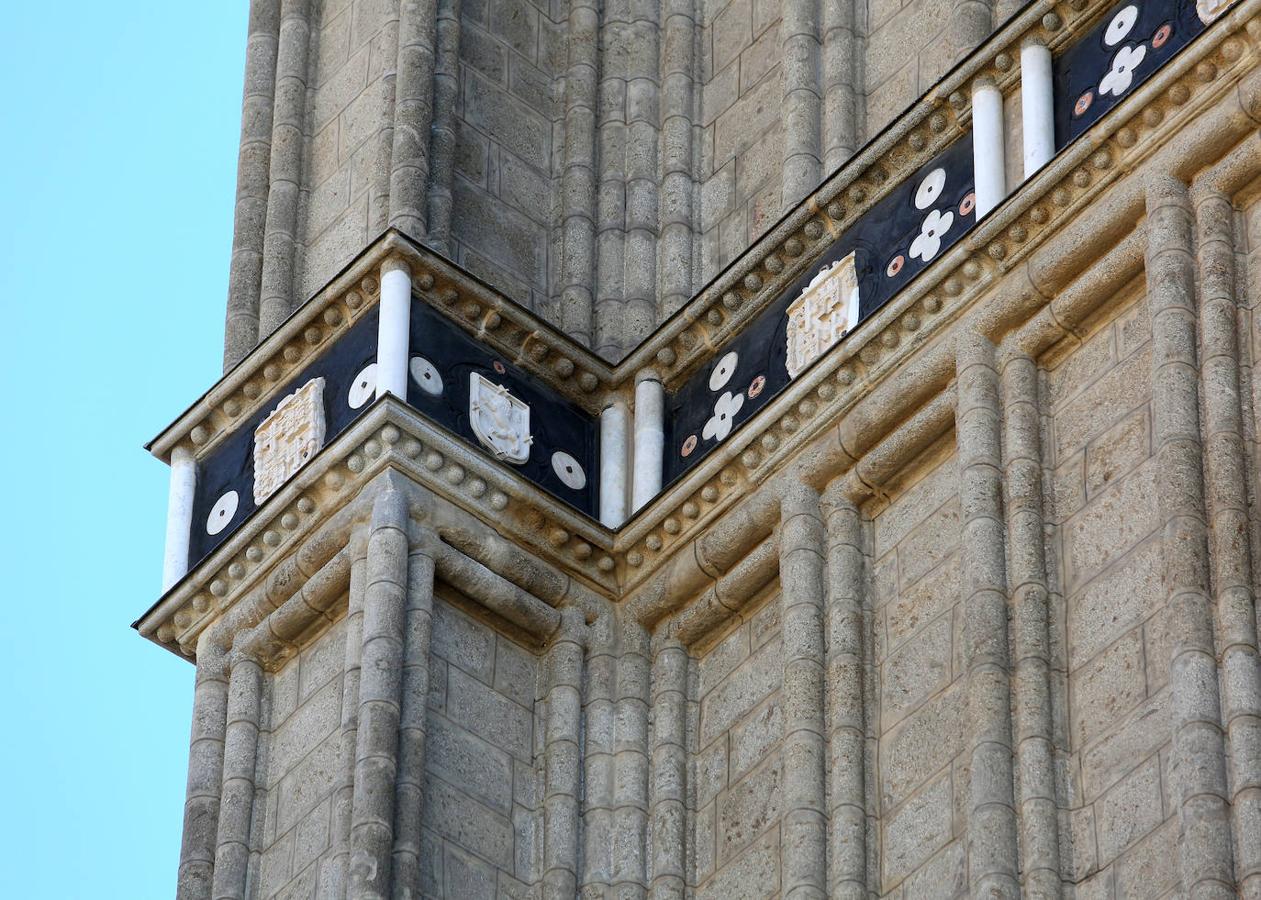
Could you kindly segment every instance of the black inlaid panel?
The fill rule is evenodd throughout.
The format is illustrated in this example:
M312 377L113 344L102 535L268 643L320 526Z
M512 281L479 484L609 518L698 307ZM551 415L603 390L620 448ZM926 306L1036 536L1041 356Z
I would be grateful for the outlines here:
M326 428L325 444L330 442L370 405L375 382L365 385L361 373L375 361L378 312L373 307L327 351L279 390L273 400L247 420L200 465L195 496L189 559L191 568L227 539L256 510L253 496L254 474L253 448L255 429L272 413L282 400L314 378L324 377L323 398ZM356 406L351 405L352 390Z
M523 463L504 458L501 462L565 502L595 518L597 509L597 458L598 426L596 420L529 374L513 366L448 321L422 301L412 301L411 350L407 403L491 457L494 451L477 436L471 420L470 393L474 373L502 388L529 408L529 432L532 439Z
M828 251L741 333L718 351L710 365L696 373L667 403L665 480L668 484L688 470L778 394L790 381L788 366L788 309L822 270L852 254L858 290L858 323L875 312L975 224L975 202L971 136L958 140L870 210L831 246Z
M1061 149L1078 137L1174 56L1205 28L1229 3L1209 0L1144 0L1124 0L1111 9L1094 29L1053 61L1056 147Z

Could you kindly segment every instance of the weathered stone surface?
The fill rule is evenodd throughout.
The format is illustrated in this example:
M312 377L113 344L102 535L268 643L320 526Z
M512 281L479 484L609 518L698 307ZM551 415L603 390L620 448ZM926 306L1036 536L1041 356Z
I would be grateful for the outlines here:
M949 771L927 785L902 807L891 815L885 828L884 884L892 886L923 863L950 839L952 816L951 780Z

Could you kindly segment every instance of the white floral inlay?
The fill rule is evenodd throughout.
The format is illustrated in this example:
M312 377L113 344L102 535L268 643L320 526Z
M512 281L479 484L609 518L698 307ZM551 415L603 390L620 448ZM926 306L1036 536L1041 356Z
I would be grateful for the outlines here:
M744 393L734 393L727 391L722 394L715 404L713 414L704 426L702 434L705 439L715 439L719 441L724 440L732 430L734 417L744 403Z
M733 375L738 365L738 355L736 351L730 351L720 358L711 373L708 384L711 391L716 391L726 385Z
M1143 60L1147 49L1145 45L1140 45L1133 47L1122 47L1115 55L1112 62L1112 67L1100 82L1099 91L1100 95L1111 94L1118 97L1131 87L1134 77L1134 71Z
M918 187L915 195L914 202L917 209L922 210L929 208L935 203L944 188L946 180L946 173L944 169L939 167L930 172L923 180Z
M940 250L942 237L952 226L954 218L953 212L933 210L925 217L920 234L915 237L910 246L909 255L927 262L934 258Z
M1105 30L1104 41L1106 46L1110 47L1114 46L1122 40L1129 34L1138 18L1138 8L1134 5L1129 5L1122 9L1114 16Z

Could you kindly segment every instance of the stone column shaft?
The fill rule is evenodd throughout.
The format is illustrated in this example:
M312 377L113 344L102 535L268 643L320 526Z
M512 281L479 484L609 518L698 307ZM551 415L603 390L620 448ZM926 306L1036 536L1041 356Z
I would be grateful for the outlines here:
M573 0L569 5L567 32L567 65L564 82L564 136L562 150L561 196L562 236L559 322L562 330L584 344L591 345L594 291L596 215L596 104L599 63L599 15L596 0Z
M395 782L398 766L401 685L405 627L405 606L408 581L408 512L404 496L390 489L378 497L373 508L367 551L356 755L350 838L351 849L348 896L353 900L377 900L389 896L394 829Z
M625 403L619 400L615 400L600 413L600 472L599 517L602 524L609 528L617 528L625 521L631 474L629 454L629 412Z
M654 372L643 372L636 379L633 440L632 514L653 499L661 490L663 478L664 430L665 398L663 385Z
M248 354L258 341L259 305L271 146L271 138L280 16L280 0L253 0L250 4L233 233L225 330L223 369L227 371Z
M970 807L967 822L970 885L973 898L1018 898L1017 821L1014 809L1010 670L1004 542L999 395L993 345L980 335L962 330L956 338L957 392L956 436L960 470L960 502L963 512L961 548L964 607L964 644L969 725L967 746L971 761Z
M837 481L824 494L827 535L828 649L826 675L828 706L829 843L830 895L839 900L865 900L869 893L867 831L875 825L867 784L866 759L869 723L865 700L867 619L870 615L865 595L865 560L862 548L861 513L844 493L844 481Z
M625 311L613 358L619 359L652 331L657 322L657 242L659 230L659 186L662 175L658 165L660 113L659 109L660 53L660 2L632 5L629 35L626 89L625 230L623 259L625 294Z
M1004 488L1010 556L1009 565L1013 615L1017 760L1021 774L1019 806L1023 857L1022 877L1025 894L1036 897L1058 897L1061 893L1058 813L1056 800L1054 731L1052 713L1050 636L1048 627L1050 602L1045 555L1037 363L1027 356L1017 354L1007 361L1002 370L1006 447Z
M781 209L785 211L793 207L819 184L821 175L821 146L820 29L818 0L783 0L780 40L784 90L781 113L784 131L784 140Z
M174 448L171 454L169 490L163 568L163 592L167 591L187 574L189 566L189 550L197 475L196 461L192 452L188 447L182 445Z
M310 42L310 0L282 0L269 174L270 180L266 213L259 308L258 341L265 339L287 318L294 305L296 243L307 102L308 57Z
M347 880L357 744L364 597L366 585L366 536L358 534L351 538L356 549L351 568L344 651L339 763L340 775L334 795L332 819L332 842L337 850L330 864L328 884L332 898L345 898L348 886Z
M973 149L976 202L976 216L978 220L1000 204L1006 195L1005 172L1005 147L1003 97L1001 92L995 84L987 80L979 80L974 86L972 97L973 129Z
M547 715L544 750L545 775L542 897L546 900L567 900L576 896L578 889L579 834L581 785L582 691L585 626L581 610L569 608L562 612L561 630L548 652L546 660L547 682Z
M389 393L402 400L406 400L409 372L410 320L411 306L411 277L407 264L396 256L384 262L381 269L381 290L379 306L377 346L377 360L375 396L379 398Z
M1030 41L1021 46L1021 104L1024 178L1029 178L1053 157L1055 152L1054 117L1054 88L1051 51L1044 43Z
M629 0L605 0L601 8L599 72L598 131L598 176L595 253L594 304L588 331L593 330L591 343L598 354L610 359L620 358L625 317L626 285L625 235L627 203L627 164L629 149L627 97L628 60L633 51L631 45Z
M250 853L250 836L255 797L255 776L262 704L263 671L257 660L238 653L232 660L227 711L222 785L212 893L213 900L245 900Z
M199 640L193 702L188 771L176 897L180 900L209 900L211 895L221 793L228 694L228 675L223 652L214 647L208 631Z
M822 107L823 157L821 176L826 177L851 157L858 147L862 116L861 57L863 42L856 25L854 0L827 0L823 5L822 23L823 39L821 62L823 93Z
M437 11L435 61L433 95L434 111L430 139L430 177L427 202L428 218L428 244L442 255L451 256L450 233L452 206L452 189L456 136L455 113L459 89L460 0L439 0Z
M1170 607L1173 645L1170 673L1173 728L1171 770L1179 821L1182 888L1188 898L1235 897L1224 749L1212 609L1209 594L1209 567L1198 397L1194 265L1190 209L1186 186L1172 177L1156 177L1149 183L1147 198L1147 283L1153 335L1152 406L1160 508L1163 523L1164 582Z
M614 742L613 795L612 886L616 896L630 900L645 897L647 889L646 850L646 832L648 817L648 719L649 683L648 638L643 628L636 623L625 621L620 624L621 632L617 670L616 728Z
M787 899L826 896L826 843L824 713L824 531L817 493L803 485L794 485L782 500L780 563L783 647L783 702L784 708L782 894Z
M412 549L407 562L407 581L400 700L400 719L398 731L398 769L395 783L394 840L392 855L392 895L395 900L411 900L421 895L421 820L425 758L426 727L435 570L431 544L427 541Z
M607 615L593 624L590 642L591 651L584 673L584 718L586 725L584 756L584 805L582 821L583 850L582 895L603 896L611 881L612 866L613 802L613 769L616 710L615 706L616 658L613 653L612 623Z
M399 17L390 185L389 224L417 240L426 236L426 199L430 170L430 131L433 119L436 13L437 0L401 0Z
M653 878L650 893L653 900L681 900L685 895L688 833L687 802L687 774L688 762L686 744L687 688L690 659L685 647L676 639L663 639L655 648L652 676L653 696L653 736L651 797L652 865Z
M661 44L661 111L660 160L661 182L659 216L659 247L657 320L662 321L686 303L693 293L694 275L693 231L695 184L693 141L696 113L697 56L696 51L696 0L666 0L663 4L663 34Z

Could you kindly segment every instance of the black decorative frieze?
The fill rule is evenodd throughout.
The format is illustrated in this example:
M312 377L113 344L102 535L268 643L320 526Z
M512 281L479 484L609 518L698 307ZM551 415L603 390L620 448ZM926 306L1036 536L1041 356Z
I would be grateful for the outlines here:
M671 482L692 467L788 385L790 381L890 299L976 223L971 136L954 143L878 203L831 246L828 251L763 312L668 400L665 481Z
M420 300L413 300L412 308L407 402L426 416L576 509L595 518L597 507L597 461L598 425L596 420L527 373L515 367L479 343Z
M1230 5L1228 0L1149 0L1142 2L1124 0L1110 10L1093 30L1054 60L1055 120L1056 149L1061 149L1073 141L1172 58Z
M279 390L274 400L258 411L201 462L197 479L190 539L190 567L203 559L233 533L260 505L323 446L346 428L369 404L375 393L375 363L378 314L375 308L366 312L332 347Z

